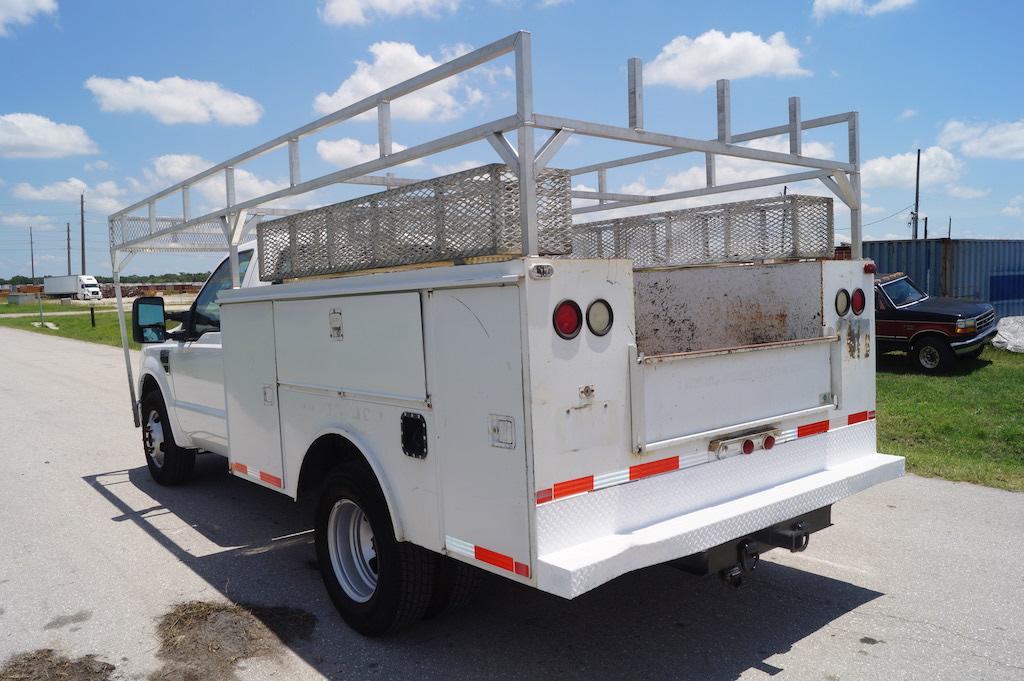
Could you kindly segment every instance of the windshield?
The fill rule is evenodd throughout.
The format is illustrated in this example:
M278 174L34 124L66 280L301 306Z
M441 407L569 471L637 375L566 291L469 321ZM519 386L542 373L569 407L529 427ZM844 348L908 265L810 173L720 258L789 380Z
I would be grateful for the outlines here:
M882 285L884 291L895 306L900 307L922 300L928 296L916 287L908 278L902 278Z

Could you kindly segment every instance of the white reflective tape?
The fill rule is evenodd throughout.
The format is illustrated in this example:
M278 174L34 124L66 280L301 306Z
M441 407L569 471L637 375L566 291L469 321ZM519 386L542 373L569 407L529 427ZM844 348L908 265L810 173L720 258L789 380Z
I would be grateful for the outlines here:
M599 489L624 483L630 481L629 469L622 470L595 476L593 478L593 489Z
M450 536L445 536L445 546L447 550L471 557L475 557L475 545Z

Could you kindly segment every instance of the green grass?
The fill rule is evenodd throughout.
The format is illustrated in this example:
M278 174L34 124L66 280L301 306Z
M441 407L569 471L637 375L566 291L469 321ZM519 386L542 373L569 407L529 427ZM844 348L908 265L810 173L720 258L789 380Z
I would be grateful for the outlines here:
M958 361L953 370L946 375L926 375L910 367L902 354L883 355L879 358L877 380L877 416L880 452L906 456L908 469L916 474L969 482L1024 492L1024 354L1015 354L988 346L978 359Z
M44 312L79 312L88 313L89 307L77 304L62 304L51 302L43 302L43 308ZM8 314L23 313L38 313L39 307L38 303L26 304L0 304L0 316ZM94 306L98 309L108 309L113 306L108 303L98 303Z
M32 326L33 321L38 322L38 317L8 318L0 318L0 326L25 330L52 336L57 336L121 347L121 343L117 315L108 313L96 315L96 328L91 327L89 314L82 315L47 317L44 312L44 319L58 325L59 330L51 330L44 327L40 328ZM131 326L131 317L129 312L126 317L129 334ZM138 349L139 345L130 340L130 344L133 349Z

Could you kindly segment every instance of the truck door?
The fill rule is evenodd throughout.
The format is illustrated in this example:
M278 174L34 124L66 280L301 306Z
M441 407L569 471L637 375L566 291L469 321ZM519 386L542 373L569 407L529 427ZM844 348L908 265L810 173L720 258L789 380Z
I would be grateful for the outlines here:
M227 451L227 437L222 349L220 326L220 309L216 299L219 292L232 286L229 261L225 259L210 277L194 303L188 323L188 341L181 342L170 352L170 373L174 387L175 403L179 424L196 445L224 455ZM239 278L243 279L254 251L248 250L239 253Z

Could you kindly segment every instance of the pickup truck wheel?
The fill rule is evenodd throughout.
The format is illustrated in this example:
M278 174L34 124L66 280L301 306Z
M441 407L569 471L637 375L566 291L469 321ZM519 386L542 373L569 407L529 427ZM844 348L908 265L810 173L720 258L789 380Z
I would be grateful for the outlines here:
M373 475L362 466L344 463L328 479L317 508L315 538L319 567L327 590L335 606L345 621L355 630L367 636L376 636L398 630L422 618L431 600L437 556L411 543L397 541L385 500Z
M142 400L142 440L148 468L153 479L161 485L174 485L182 483L191 477L195 462L195 451L180 448L176 445L167 415L165 404L159 391L154 390L147 393Z
M936 338L927 338L920 341L913 346L911 357L917 367L931 373L939 373L948 370L954 361L954 354L946 341Z

